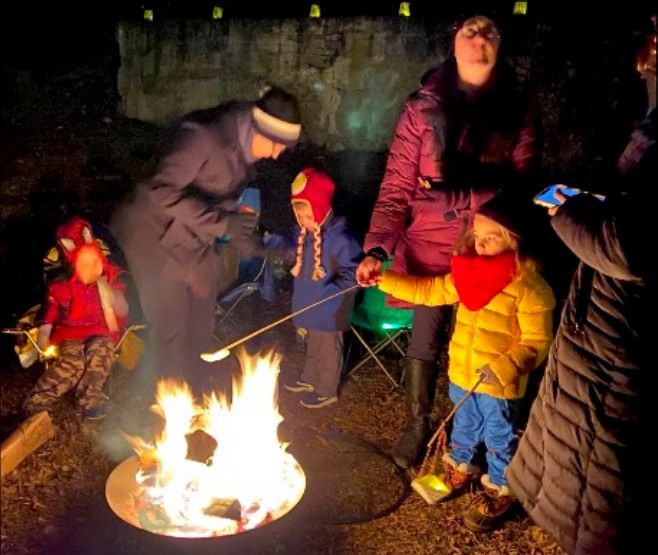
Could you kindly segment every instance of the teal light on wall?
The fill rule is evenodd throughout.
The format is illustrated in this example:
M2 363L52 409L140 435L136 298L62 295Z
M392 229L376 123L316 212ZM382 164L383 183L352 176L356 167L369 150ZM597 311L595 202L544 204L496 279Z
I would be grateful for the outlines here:
M347 128L351 131L356 131L362 128L364 122L362 117L360 113L356 111L351 111L347 116Z

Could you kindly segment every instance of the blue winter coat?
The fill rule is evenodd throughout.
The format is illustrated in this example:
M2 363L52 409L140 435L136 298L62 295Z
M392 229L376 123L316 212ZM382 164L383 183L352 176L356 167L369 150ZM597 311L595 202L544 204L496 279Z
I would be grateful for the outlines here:
M352 286L356 283L355 272L362 253L362 248L349 229L344 218L332 216L322 229L322 266L326 272L326 276L317 281L312 280L313 266L313 233L307 233L304 244L302 266L298 277L294 279L292 302L292 310L296 311L332 294ZM294 325L302 328L325 331L343 331L348 328L355 295L351 293L336 298L301 314L293 319ZM297 228L296 240L300 229Z

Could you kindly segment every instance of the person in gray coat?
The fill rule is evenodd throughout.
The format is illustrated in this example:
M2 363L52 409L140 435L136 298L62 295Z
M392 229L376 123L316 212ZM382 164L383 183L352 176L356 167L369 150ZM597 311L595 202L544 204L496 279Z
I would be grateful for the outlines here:
M651 245L652 223L656 216L656 124L655 93L656 44L655 21L652 42L653 61L642 65L650 99L649 114L634 132L618 163L617 192L602 202L590 194L580 194L566 200L558 209L551 208L552 226L560 238L580 260L563 312L544 376L525 431L507 473L509 485L531 518L549 533L568 553L605 555L646 552L653 533L649 524L652 488L650 446L655 436L655 368L656 266Z
M257 214L240 210L237 202L244 188L254 176L254 164L261 159L277 159L284 150L298 142L301 130L300 116L296 98L280 88L272 87L255 102L231 101L210 109L193 112L184 116L169 129L163 144L163 152L155 175L137 186L133 194L113 215L111 228L126 258L150 332L156 375L186 379L197 395L207 392L209 374L214 371L212 366L200 359L200 354L212 347L213 314L220 281L222 246L216 240L223 237L239 247L248 244L256 224Z

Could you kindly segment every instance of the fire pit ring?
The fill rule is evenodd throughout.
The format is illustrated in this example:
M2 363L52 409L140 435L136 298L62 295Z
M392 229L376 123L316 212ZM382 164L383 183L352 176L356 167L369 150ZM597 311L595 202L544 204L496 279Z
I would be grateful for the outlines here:
M141 489L136 479L139 468L139 457L133 456L126 459L114 468L106 482L105 495L107 503L114 513L123 521L138 529L162 536L200 538L214 536L177 536L171 533L159 532L142 525L135 504L135 497ZM296 461L295 467L304 481L304 487L299 489L296 496L280 507L272 511L269 518L254 529L259 529L279 519L291 511L300 501L304 494L306 485L304 471ZM237 533L241 534L251 530L245 530Z

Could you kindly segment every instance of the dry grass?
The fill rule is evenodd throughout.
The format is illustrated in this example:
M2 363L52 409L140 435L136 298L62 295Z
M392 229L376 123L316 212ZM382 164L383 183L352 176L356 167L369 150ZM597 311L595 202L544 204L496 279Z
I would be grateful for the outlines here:
M428 506L416 495L405 492L406 485L390 461L375 450L389 448L403 427L403 397L373 364L365 366L345 382L339 403L324 409L308 410L297 403L297 396L282 390L279 407L285 419L281 431L307 472L308 490L300 506L278 523L242 537L213 543L169 541L135 530L112 515L103 500L104 481L118 460L130 454L119 435L119 430L147 433L152 421L147 412L148 396L142 384L149 383L147 367L139 367L131 374L117 372L112 381L112 412L107 420L93 424L81 422L68 397L54 413L58 434L2 482L2 552L9 554L72 553L152 553L176 553L193 548L192 552L211 553L222 543L222 553L281 553L436 554L558 554L558 547L522 515L516 515L503 528L488 535L475 535L462 526L461 517L473 493L444 505ZM38 373L38 369L27 371L7 371L2 374L4 424ZM302 347L293 341L292 327L282 326L267 335L262 346L276 344L284 351L283 375L298 371L303 357ZM232 336L253 328L248 302L232 324ZM437 385L436 419L448 412L445 377ZM284 310L288 299L284 291L278 306L269 306L259 317L267 321ZM399 362L390 357L388 364L399 375ZM399 507L389 512L402 495L407 495ZM372 521L371 515L379 513L389 513Z

